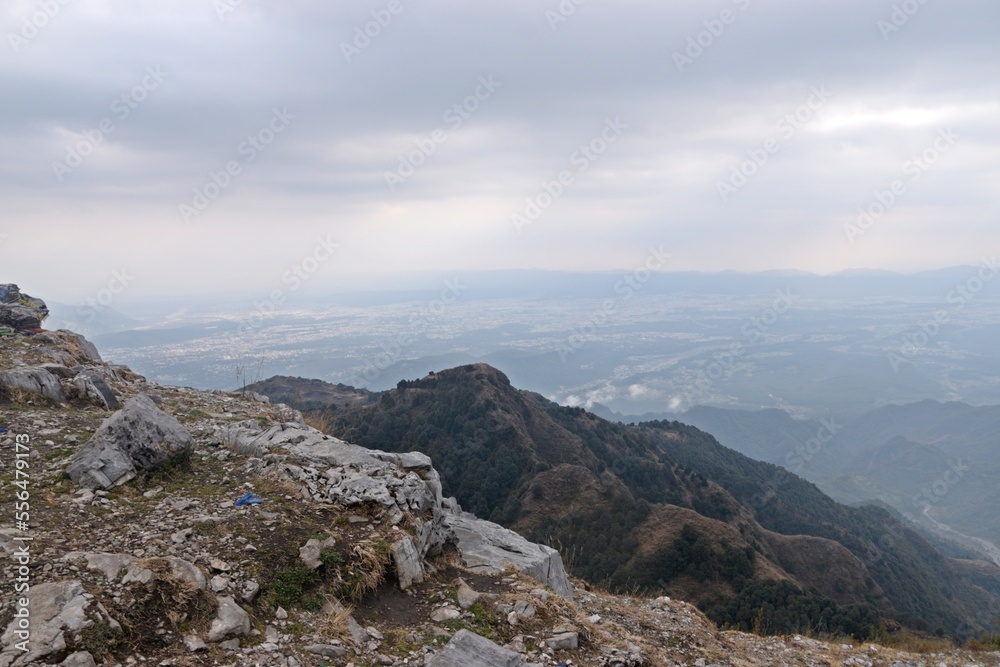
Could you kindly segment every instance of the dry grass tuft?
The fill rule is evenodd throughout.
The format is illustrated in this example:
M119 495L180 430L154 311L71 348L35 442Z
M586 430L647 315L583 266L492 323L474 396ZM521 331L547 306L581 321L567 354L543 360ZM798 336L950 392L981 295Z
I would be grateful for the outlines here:
M347 623L355 608L351 605L345 606L336 599L328 597L324 609L330 608L331 610L318 626L319 633L325 637L343 639L348 636Z
M369 592L375 590L385 581L387 569L390 561L390 553L388 544L383 538L372 541L360 542L352 547L351 553L349 576L344 585L345 593L351 600L359 600Z

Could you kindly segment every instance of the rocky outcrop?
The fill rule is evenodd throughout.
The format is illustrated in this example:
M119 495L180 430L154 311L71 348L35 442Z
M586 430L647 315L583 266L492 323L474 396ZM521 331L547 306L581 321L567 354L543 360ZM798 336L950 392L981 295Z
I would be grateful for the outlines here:
M9 393L14 392L22 392L41 396L55 404L64 405L68 400L79 400L97 405L109 410L117 410L120 406L117 396L103 375L97 370L84 369L80 366L68 367L60 363L48 363L35 367L15 367L0 372L0 386Z
M220 433L221 442L243 454L262 459L266 468L279 477L299 484L304 496L315 501L351 505L374 503L384 506L392 523L399 523L407 513L413 516L418 529L412 541L408 538L394 545L392 553L398 577L407 587L421 580L420 560L440 552L446 542L455 544L466 566L481 572L495 574L513 567L549 586L561 596L572 599L572 590L559 553L548 547L532 543L512 531L462 512L452 500L443 500L440 478L429 457L419 452L391 453L368 449L347 443L302 424L279 424L263 431L253 422L244 422Z
M88 488L110 488L124 483L135 477L137 470L152 470L188 451L193 443L191 435L177 420L163 412L147 397L141 395L128 401L124 408L107 419L84 447L80 449L67 471L75 483Z
M63 329L61 329L53 333L44 334L43 339L50 339L54 338L60 341L72 353L82 362L104 363L95 345L81 334Z
M50 314L46 305L43 300L22 294L16 284L0 284L0 327L8 327L18 330L40 329L42 321Z

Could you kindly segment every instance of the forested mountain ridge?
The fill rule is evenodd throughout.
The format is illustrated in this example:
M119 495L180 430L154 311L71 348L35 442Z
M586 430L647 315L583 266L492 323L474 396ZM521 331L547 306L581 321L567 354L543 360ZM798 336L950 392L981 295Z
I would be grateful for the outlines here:
M880 406L852 420L834 420L835 433L821 442L817 438L824 428L818 420L799 420L778 409L750 411L697 406L678 418L713 433L721 442L751 457L785 466L811 481L839 501L852 504L875 501L892 507L952 554L977 554L1000 565L1000 516L990 510L1000 505L1000 406L974 406L963 403L925 400L917 403Z
M537 394L513 388L503 373L480 363L435 373L357 402L333 405L312 412L311 418L334 435L365 446L393 451L420 450L430 455L441 474L445 490L469 510L559 547L573 573L617 589L638 588L664 591L696 601L715 621L747 627L761 608L776 609L769 621L773 630L828 629L864 636L889 619L920 629L955 635L985 630L992 621L979 612L997 600L958 571L925 540L878 507L850 508L836 503L811 484L773 465L752 460L722 446L708 434L678 422L652 422L631 426L608 422L578 408L562 407Z

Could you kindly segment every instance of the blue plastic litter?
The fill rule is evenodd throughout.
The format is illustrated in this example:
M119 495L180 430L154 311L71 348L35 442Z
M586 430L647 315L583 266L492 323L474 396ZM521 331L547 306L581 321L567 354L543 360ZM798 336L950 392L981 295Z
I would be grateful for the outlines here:
M234 502L234 506L254 505L258 505L262 503L263 499L249 491L248 491Z

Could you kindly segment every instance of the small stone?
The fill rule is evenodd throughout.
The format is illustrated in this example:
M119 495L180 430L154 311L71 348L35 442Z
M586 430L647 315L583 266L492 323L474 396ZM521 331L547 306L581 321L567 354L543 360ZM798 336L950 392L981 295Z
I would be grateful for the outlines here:
M435 610L432 613L430 617L432 621L439 623L460 618L461 614L458 610L447 607L443 607Z
M535 588L530 591L531 595L540 599L544 602L548 600L550 596L550 594L547 590L539 588Z
M231 581L229 577L221 575L217 575L211 579L209 584L213 592L220 593L229 587Z
M520 600L515 603L514 610L518 617L526 619L530 619L534 617L536 610L534 606L524 600Z
M229 564L224 561L220 559L212 559L210 562L210 567L214 570L222 572L228 572L231 568Z
M241 591L241 598L246 602L250 603L256 598L260 590L260 586L256 581L248 580L242 584Z
M457 598L460 608L464 610L467 610L477 603L482 596L481 593L475 591L468 586L463 584L459 589L457 593Z
M319 568L322 564L321 555L323 551L330 549L336 546L336 538L330 537L322 541L315 539L308 540L306 544L299 549L299 558L306 566L314 570Z
M369 626L365 628L367 635L373 639L380 641L383 640L383 636L374 626Z
M343 647L330 644L313 644L305 647L304 650L308 653L325 657L334 657L339 658L345 656L347 653L347 649Z
M92 655L88 652L82 651L84 652L76 652L71 654L59 664L62 667L96 667L96 663Z
M180 531L176 532L171 535L171 541L177 544L183 544L186 540L193 532L192 528L188 528Z
M275 613L275 617L280 620L284 620L288 618L288 613L284 608L279 606Z
M579 635L575 632L566 632L555 635L546 641L547 646L555 650L574 650L578 649L579 643ZM700 665L695 664L698 667L704 667L704 664Z
M245 636L250 633L251 626L249 616L235 601L232 597L218 597L219 605L217 617L213 620L208 636L208 641L214 643L220 642L227 638Z
M208 651L208 645L198 635L189 635L184 637L183 641L188 650L192 652Z

